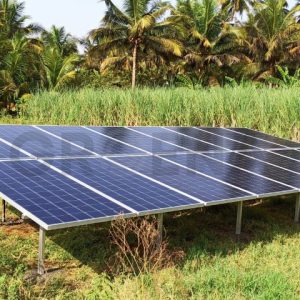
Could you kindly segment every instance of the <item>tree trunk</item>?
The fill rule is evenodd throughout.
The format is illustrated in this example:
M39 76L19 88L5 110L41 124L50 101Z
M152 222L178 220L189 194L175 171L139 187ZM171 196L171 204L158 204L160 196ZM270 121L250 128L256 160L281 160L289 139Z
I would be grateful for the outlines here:
M136 40L134 43L133 53L133 57L132 74L132 89L135 89L136 81L137 62L137 53L138 43Z

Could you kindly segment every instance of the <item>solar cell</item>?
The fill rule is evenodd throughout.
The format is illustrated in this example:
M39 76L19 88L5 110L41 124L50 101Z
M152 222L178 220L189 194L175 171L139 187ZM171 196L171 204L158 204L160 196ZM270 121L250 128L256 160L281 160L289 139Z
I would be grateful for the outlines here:
M76 126L38 126L40 128L58 136L66 140L77 144L91 151L101 155L122 154L142 154L143 152L133 147L131 147L122 143L88 130L82 127Z
M299 161L280 155L280 151L272 153L273 152L259 151L253 151L245 153L248 156L250 156L275 165L279 166L288 170L289 170L300 173L300 159ZM299 153L299 158L300 156L300 151ZM277 153L279 153L278 154L274 154Z
M300 161L300 150L274 150L276 151L271 151L281 155L283 155L287 157L289 157L293 159L298 160Z
M270 142L261 140L254 137L252 137L240 134L237 132L231 131L224 128L207 128L195 127L199 130L212 133L217 135L237 141L241 143L244 143L251 146L259 148L268 149L274 148L276 146L276 148L284 148L284 146L276 145L275 144Z
M0 141L0 159L10 159L23 158L28 157L23 153L21 152L12 147L11 147Z
M254 196L248 193L224 184L189 170L183 168L161 159L157 157L149 156L145 157L115 157L111 159L131 169L153 178L170 186L178 189L184 192L199 198L209 204L230 199L233 201L244 198L248 199Z
M182 147L189 150L196 151L218 151L223 150L222 148L214 144L210 144L210 143L193 139L190 139L190 138L165 129L160 127L129 127L136 131L141 133L146 134L151 137L159 139L163 141L169 142L177 146Z
M250 173L224 164L220 162L216 161L204 156L195 154L188 154L184 155L164 155L164 157L168 159L176 162L180 164L201 172L218 179L243 189L247 190L252 193L267 196L267 194L284 193L287 191L287 187L281 184Z
M296 147L294 148L300 147L300 143L298 143L288 140L280 138L270 135L257 131L246 128L230 128L230 130L243 134L248 135L252 137L258 138L274 143L278 145L282 145L288 147Z
M73 176L85 183L95 188L127 205L140 213L149 212L156 210L170 209L171 210L176 207L187 208L191 206L202 206L199 202L169 189L129 171L103 159L99 158L100 159L87 159L65 160L47 160L48 163Z
M224 138L223 137L214 135L208 132L197 130L196 128L188 127L166 127L169 129L188 136L201 140L206 141L226 149L229 150L241 150L252 149L256 149L255 147Z
M6 125L0 127L0 138L1 138L28 152L37 157L45 157L68 156L87 156L91 155L89 152L74 146L68 143L46 134L31 126Z
M0 179L1 193L3 198L11 200L17 206L21 208L24 213L46 229L52 229L62 227L67 227L72 225L77 225L103 221L117 216L121 214L128 214L132 215L132 213L124 208L93 192L79 184L47 167L37 161L33 160L31 161L18 161L0 162Z
M151 138L151 137L140 134L126 128L122 127L97 127L93 126L88 128L93 130L97 132L111 137L139 148L152 153L178 152L183 151L183 149L174 145L169 144L159 140Z
M234 153L209 153L204 155L206 155L238 167L261 175L266 177L280 182L295 188L300 188L300 173L299 175L290 172L257 160L251 157L247 157L243 154L238 153Z

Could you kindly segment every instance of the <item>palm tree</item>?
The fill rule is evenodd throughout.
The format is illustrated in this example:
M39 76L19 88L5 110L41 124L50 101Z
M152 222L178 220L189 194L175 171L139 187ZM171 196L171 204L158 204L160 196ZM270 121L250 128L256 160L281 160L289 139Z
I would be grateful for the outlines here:
M76 74L76 64L79 62L80 58L77 54L71 54L67 56L63 56L59 50L55 48L49 47L44 50L42 54L42 58L44 70L44 77L43 75L44 82L44 86L49 89L53 89L56 90L62 87L66 83L71 80L75 78Z
M27 93L34 87L39 80L40 58L40 53L42 49L42 45L39 41L25 37L22 33L16 33L13 37L6 45L8 51L3 56L0 62L0 96L3 106L7 108L15 99L19 98L22 94Z
M224 9L216 0L178 0L175 15L172 17L184 23L188 33L186 45L187 53L185 57L187 62L187 66L191 66L194 70L196 69L200 74L202 81L207 81L211 80L215 82L220 80L224 75L221 68L225 69L243 61L248 59L245 55L240 52L240 35L238 30L229 23L230 13L228 9Z
M300 41L300 24L296 21L300 10L300 5L296 4L292 9L288 9L287 1L283 0L267 0L263 1L255 2L251 13L249 13L248 20L240 30L244 33L245 39L244 44L249 54L253 57L254 63L246 67L248 70L252 70L255 74L255 79L263 79L275 73L276 71L276 65L285 65L297 63L300 52L299 39Z
M43 43L44 48L41 56L43 69L42 67L43 86L48 89L57 89L61 88L64 84L71 80L75 78L76 74L76 67L80 59L79 55L77 53L77 41L72 35L67 33L64 27L60 27L52 26L49 32L44 30L41 35L41 39Z
M246 11L247 13L252 6L252 5L255 0L220 0L223 9L228 9L230 13L232 21L234 18L234 17L237 13L241 15Z
M6 38L12 38L15 33L20 32L24 34L31 33L35 33L40 31L41 27L35 24L24 25L31 18L23 14L25 7L25 2L18 2L14 0L0 0L0 32L6 36Z
M136 82L136 75L140 57L148 52L154 52L158 55L167 55L180 57L182 54L182 46L176 38L176 28L177 24L165 17L166 13L172 9L170 5L164 2L159 2L152 0L124 0L123 6L123 10L119 9L111 0L104 0L107 7L106 13L102 21L101 27L90 32L90 35L96 44L90 53L101 53L109 56L103 61L103 65L106 65L123 61L128 61L128 56L132 60L132 88L135 88Z
M50 30L51 31L48 31L44 30L41 35L41 38L43 42L46 47L55 48L62 53L63 56L67 56L69 55L77 52L77 46L76 44L77 40L70 34L66 33L66 31L64 27L60 27L52 26Z

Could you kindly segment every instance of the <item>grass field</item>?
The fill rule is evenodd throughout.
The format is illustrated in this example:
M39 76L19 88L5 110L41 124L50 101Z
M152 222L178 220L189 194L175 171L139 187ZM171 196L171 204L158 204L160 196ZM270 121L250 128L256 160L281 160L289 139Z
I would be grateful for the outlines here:
M134 94L131 90L109 89L96 91L89 89L61 93L55 92L38 94L24 103L20 119L3 119L3 122L17 122L50 124L97 125L171 125L194 126L239 126L262 130L277 135L300 140L300 88L278 89L257 88L251 85L245 87L204 89L200 90L194 90L182 88L172 89L139 89Z
M36 266L38 229L29 224L0 226L0 298L7 299L154 299L300 299L300 225L292 222L294 202L291 198L264 202L259 205L245 207L243 233L239 242L234 235L236 210L234 205L215 207L200 211L166 215L165 223L170 251L184 250L185 256L183 262L173 267L138 276L124 275L109 277L105 274L108 268L106 263L114 251L110 246L108 232L109 224L83 227L47 233L46 248L46 267L50 270L47 276L37 280L31 275ZM10 214L10 219L16 219L15 215Z
M177 299L300 299L300 224L293 224L294 198L277 198L258 203L246 205L244 210L243 233L238 242L234 234L236 213L236 205L227 205L174 214L168 214L165 219L166 234L171 252L182 250L185 255L183 260L174 266L148 274L133 275L127 274L109 275L107 263L116 250L110 245L109 224L88 226L48 233L46 243L46 266L49 271L46 277L38 278L32 275L36 267L38 244L38 232L35 226L25 223L0 226L0 299ZM258 129L284 137L300 140L300 89L258 89L250 86L223 89L199 90L177 89L137 90L135 94L129 91L113 90L96 91L88 90L60 93L44 93L35 96L22 105L22 115L18 118L2 117L2 123L92 124L99 125L190 125L243 126ZM16 212L10 209L9 220L18 220Z

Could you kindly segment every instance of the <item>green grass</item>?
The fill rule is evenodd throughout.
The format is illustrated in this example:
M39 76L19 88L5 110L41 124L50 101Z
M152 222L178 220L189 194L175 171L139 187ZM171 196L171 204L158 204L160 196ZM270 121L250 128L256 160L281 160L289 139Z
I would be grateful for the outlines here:
M139 89L134 93L130 90L112 89L98 90L86 89L78 91L41 93L28 100L23 107L21 119L7 119L2 122L12 122L52 124L97 125L160 125L211 126L238 126L258 129L284 137L299 139L300 117L300 88L280 89L257 88L253 86L246 87L220 88L194 90L182 88L172 89Z
M154 299L300 299L300 224L294 224L292 219L294 204L293 199L282 199L275 201L266 201L262 204L254 206L246 206L244 210L243 233L239 242L234 235L236 210L235 205L221 206L198 211L167 215L165 221L170 250L175 251L182 249L186 255L182 263L153 273L136 276L130 275L121 275L109 278L106 273L108 260L114 251L111 247L108 232L109 224L89 226L47 233L46 248L46 266L50 271L46 278L37 280L29 276L36 267L38 236L37 228L27 224L0 227L0 299ZM15 218L11 212L9 218Z
M52 232L47 234L46 249L46 268L51 271L46 278L37 279L31 275L36 268L38 237L38 229L28 224L0 226L0 299L178 299L300 299L300 225L294 224L292 220L294 205L293 199L280 199L266 202L260 205L246 207L244 211L243 233L240 241L236 241L234 233L236 210L235 205L208 208L203 211L192 211L179 214L169 214L164 218L171 251L183 250L186 256L181 264L149 274L108 276L107 262L114 251L111 247L108 232L109 224L97 225ZM129 90L87 90L59 93L43 93L36 95L23 105L21 117L16 118L4 116L1 123L12 123L108 125L173 125L242 126L261 130L280 136L300 140L300 89L296 88L275 90L250 86L222 89L218 88L207 90L169 89L147 89L137 90L134 94ZM15 218L15 214L11 211L9 218Z

